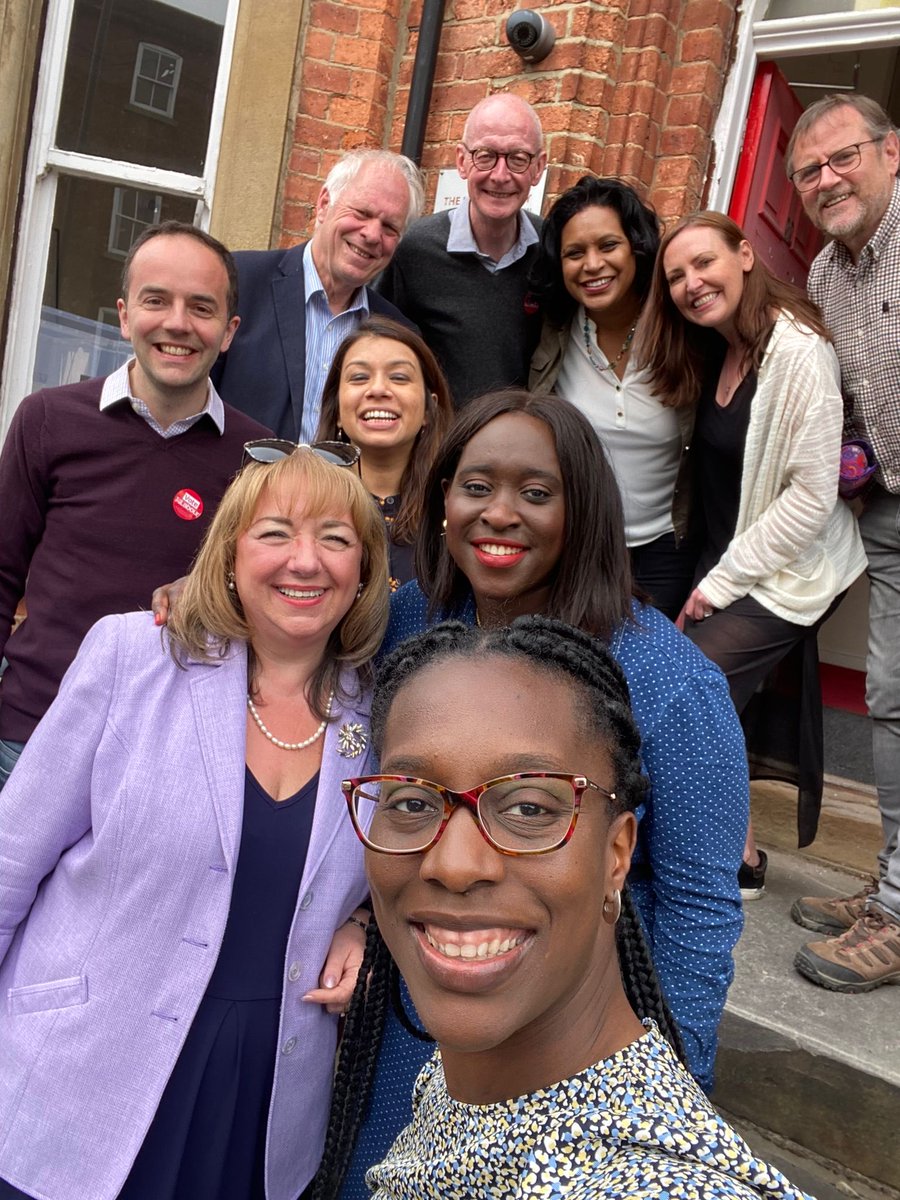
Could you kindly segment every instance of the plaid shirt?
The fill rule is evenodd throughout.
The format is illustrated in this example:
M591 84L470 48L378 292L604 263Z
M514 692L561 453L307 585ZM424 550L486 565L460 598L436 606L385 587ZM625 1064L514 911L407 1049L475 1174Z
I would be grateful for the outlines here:
M812 265L808 282L808 293L821 309L826 323L832 331L841 368L845 411L845 433L865 436L872 444L879 465L874 477L890 492L900 495L900 181L896 181L889 206L876 231L854 264L846 247L836 239L823 249Z

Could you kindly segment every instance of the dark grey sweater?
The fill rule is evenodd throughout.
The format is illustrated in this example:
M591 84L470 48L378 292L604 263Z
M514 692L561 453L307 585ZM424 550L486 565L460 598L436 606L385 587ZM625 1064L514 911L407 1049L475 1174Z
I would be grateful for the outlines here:
M419 327L426 342L437 357L448 378L455 406L494 389L513 386L526 386L530 359L540 334L540 317L525 312L526 279L539 247L532 245L521 259L495 273L488 272L474 253L447 252L451 214L444 210L416 221L403 237L392 260L376 286L379 293ZM539 232L541 218L524 213Z

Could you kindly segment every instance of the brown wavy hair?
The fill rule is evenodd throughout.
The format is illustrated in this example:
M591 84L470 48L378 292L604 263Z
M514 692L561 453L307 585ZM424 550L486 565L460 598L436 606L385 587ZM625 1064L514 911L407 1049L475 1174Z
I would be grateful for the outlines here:
M674 305L666 277L664 259L667 248L684 229L697 227L713 229L732 252L737 252L746 237L740 227L723 213L703 211L681 219L663 238L652 276L649 295L636 340L635 354L640 365L648 369L652 388L663 402L676 408L692 405L698 400L707 361L722 342L720 333L688 322ZM781 311L797 325L804 325L830 341L832 336L824 323L819 310L800 289L777 278L764 264L759 255L754 255L753 267L745 274L742 294L735 316L735 326L745 348L745 360L751 370L759 369L775 318Z
M425 388L425 422L412 447L400 484L401 494L399 508L392 529L392 539L398 543L411 543L415 541L421 521L425 480L440 443L453 418L454 413L449 387L433 353L420 336L411 329L386 316L375 315L365 319L339 346L324 384L319 425L315 440L348 440L340 429L339 416L340 379L347 353L363 338L384 338L399 342L415 355L422 371Z
M249 463L231 482L208 529L184 589L167 623L173 657L182 664L187 659L208 661L223 657L235 640L249 643L249 678L252 691L257 668L252 650L252 629L236 592L227 586L233 573L238 539L251 525L263 492L270 490L291 507L302 497L309 515L349 512L363 547L360 575L363 590L331 635L322 660L310 681L307 699L314 714L325 720L330 692L341 696L340 675L343 668L354 668L365 676L382 640L387 623L389 596L387 547L382 517L355 471L330 464L308 449L300 449L273 464Z

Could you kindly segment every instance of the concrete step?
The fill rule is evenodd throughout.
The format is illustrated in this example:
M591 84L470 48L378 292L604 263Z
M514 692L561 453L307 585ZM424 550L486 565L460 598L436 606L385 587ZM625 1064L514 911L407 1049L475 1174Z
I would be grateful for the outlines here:
M793 924L788 913L793 902L801 894L850 894L860 888L860 874L823 865L810 857L784 852L767 843L757 822L757 835L770 857L766 896L745 906L745 929L736 951L736 973L720 1031L715 1101L718 1106L814 1163L826 1162L825 1171L842 1184L838 1194L868 1196L872 1186L881 1194L900 1197L900 1142L896 1128L900 1109L900 990L890 985L855 997L825 991L801 977L791 965L797 948L819 936Z

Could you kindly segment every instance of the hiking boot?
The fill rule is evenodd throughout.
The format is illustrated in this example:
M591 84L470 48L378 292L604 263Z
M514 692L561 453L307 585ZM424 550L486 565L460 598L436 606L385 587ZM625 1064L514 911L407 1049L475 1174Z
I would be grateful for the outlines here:
M867 901L878 889L878 883L873 879L860 891L851 896L839 897L802 897L793 904L790 914L793 921L804 928L830 935L839 935L854 925L857 920L865 914Z
M795 968L809 980L829 990L848 993L866 992L886 983L900 980L900 922L886 915L880 909L872 907L840 936L807 944L798 951L794 961Z
M767 865L767 856L764 851L758 850L760 862L754 867L742 861L738 871L738 882L741 896L743 901L750 901L758 899L765 893L765 877Z

